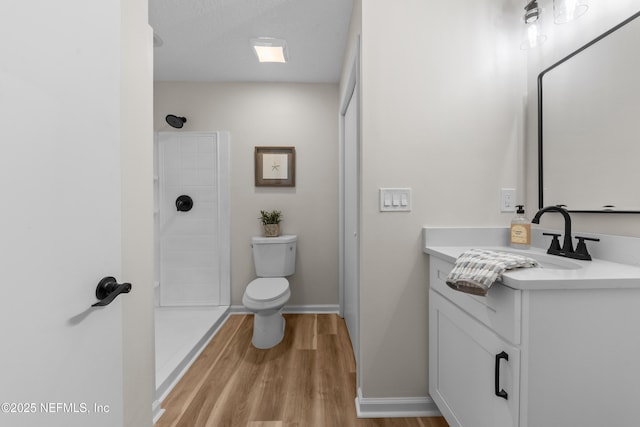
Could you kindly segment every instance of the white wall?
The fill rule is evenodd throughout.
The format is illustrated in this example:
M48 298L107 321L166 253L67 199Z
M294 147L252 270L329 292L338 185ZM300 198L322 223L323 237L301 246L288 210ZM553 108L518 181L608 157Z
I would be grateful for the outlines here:
M289 305L338 304L338 84L196 83L156 82L155 87L155 131L172 131L163 118L169 113L186 116L188 120L183 130L195 131L223 130L231 132L231 187L232 305L240 305L245 287L255 276L249 239L262 233L258 216L260 210L280 209L283 213L282 234L298 234L296 273L290 278L292 294ZM254 146L296 146L296 188L254 187Z
M421 252L421 226L474 225L507 225L512 215L499 213L499 191L501 187L515 187L518 183L518 146L522 138L522 96L525 90L524 61L514 34L521 8L509 1L444 2L417 0L394 2L368 0L362 3L361 38L362 142L361 321L361 387L363 397L397 397L426 396L428 392L428 274L427 257ZM413 187L413 211L409 213L379 213L377 192L380 187Z
M593 39L640 10L640 4L637 0L591 1L588 12L573 22L561 25L554 25L552 17L552 0L539 1L541 6L550 13L543 14L540 21L542 30L548 37L546 42L534 50L528 51L527 78L528 85L527 112L527 197L529 207L537 207L538 199L537 168L537 76L542 71ZM640 237L640 227L638 227L638 214L572 214L573 230ZM580 152L576 152L574 158L566 160L570 169L576 173L603 173L599 171L580 171ZM562 217L544 216L544 227L562 228Z

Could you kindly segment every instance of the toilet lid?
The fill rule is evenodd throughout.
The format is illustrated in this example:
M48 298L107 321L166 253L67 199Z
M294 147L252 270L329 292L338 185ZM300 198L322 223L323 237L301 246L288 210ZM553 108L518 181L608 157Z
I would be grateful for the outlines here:
M245 292L247 297L248 297L255 301L269 301L277 299L286 293L289 288L289 284L286 278L282 277L276 278L258 278L249 283Z

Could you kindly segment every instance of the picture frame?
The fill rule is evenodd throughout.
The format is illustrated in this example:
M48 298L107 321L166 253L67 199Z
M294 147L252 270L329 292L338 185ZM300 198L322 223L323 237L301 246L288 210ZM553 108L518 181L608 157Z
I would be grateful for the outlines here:
M291 146L256 146L254 152L254 160L255 186L260 187L295 187L296 164L295 159L295 147Z

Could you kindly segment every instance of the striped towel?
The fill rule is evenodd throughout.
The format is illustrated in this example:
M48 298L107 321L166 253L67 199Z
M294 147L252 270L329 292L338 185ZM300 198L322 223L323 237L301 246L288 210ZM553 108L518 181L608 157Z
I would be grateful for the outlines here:
M476 295L485 296L493 282L500 280L504 271L524 267L535 267L540 266L538 262L531 258L519 255L509 253L478 249L470 249L459 256L456 261L454 267L448 276L446 282L449 287L456 290Z

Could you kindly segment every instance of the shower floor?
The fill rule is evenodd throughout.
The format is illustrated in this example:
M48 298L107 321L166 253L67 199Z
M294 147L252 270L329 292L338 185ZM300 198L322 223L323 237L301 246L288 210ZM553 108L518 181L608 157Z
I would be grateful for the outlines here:
M209 340L225 318L229 310L229 306L220 306L216 307L155 307L155 342L156 364L156 396L160 400L163 396Z

